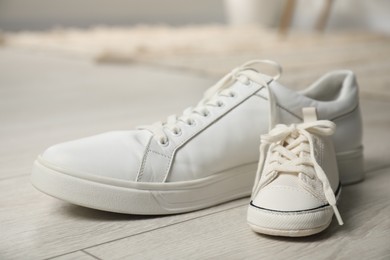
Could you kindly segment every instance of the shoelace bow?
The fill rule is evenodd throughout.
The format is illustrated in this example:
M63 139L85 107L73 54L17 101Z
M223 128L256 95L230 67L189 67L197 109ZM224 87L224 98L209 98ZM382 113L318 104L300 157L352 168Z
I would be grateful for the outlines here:
M261 175L268 175L273 172L291 172L302 173L312 178L314 173L322 183L323 190L326 199L333 209L339 224L343 225L342 219L336 205L336 198L326 174L316 160L314 150L313 138L311 134L326 136L332 135L335 130L335 123L325 120L318 121L310 122L287 126L285 125L278 125L267 134L261 136L260 154L259 165L256 175L255 184L253 192L253 196L258 193L261 188L260 183ZM267 147L271 150L273 158L271 158L269 168L267 166L267 172L262 172L267 154Z
M252 60L234 69L220 80L213 86L206 91L203 98L194 108L192 107L186 108L181 116L174 115L168 116L166 122L157 122L151 125L137 127L140 129L146 129L152 132L157 141L163 145L167 144L169 140L168 137L164 131L164 128L169 130L175 135L181 135L181 130L177 125L180 121L193 126L195 122L193 118L196 115L207 117L209 113L209 107L222 107L223 103L220 99L220 97L235 97L235 93L229 89L236 80L240 81L244 84L249 85L250 81L251 80L267 88L269 99L270 113L269 118L270 124L269 122L270 129L272 128L276 119L272 114L276 105L271 91L267 82L262 75L258 73L253 69L253 65L258 64L266 64L274 66L278 71L277 75L272 78L275 80L281 76L282 70L281 66L276 62L269 60Z

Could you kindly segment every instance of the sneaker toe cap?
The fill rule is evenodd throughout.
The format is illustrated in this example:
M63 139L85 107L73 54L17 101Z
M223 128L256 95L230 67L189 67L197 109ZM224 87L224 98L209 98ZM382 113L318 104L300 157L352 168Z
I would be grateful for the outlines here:
M265 209L279 211L300 211L314 209L322 206L326 204L321 200L317 198L302 188L298 188L289 186L273 186L271 187L266 187L260 191L254 199L252 203L256 206Z
M145 131L115 131L76 140L55 145L44 151L40 158L45 164L76 174L85 174L96 175L109 178L128 180L135 180L144 151L150 138L149 132Z

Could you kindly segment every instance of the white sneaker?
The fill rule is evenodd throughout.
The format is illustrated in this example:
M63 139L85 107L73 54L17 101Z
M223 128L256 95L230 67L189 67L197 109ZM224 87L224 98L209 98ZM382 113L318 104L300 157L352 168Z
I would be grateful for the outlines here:
M333 212L335 213L340 225L344 224L336 207L336 201L340 194L341 190L335 152L332 141L328 136L334 133L335 126L333 122L325 120L316 121L315 108L305 108L305 122L297 125L293 124L289 126L283 125L278 125L267 134L262 136L262 140L259 165L253 190L252 199L249 206L247 218L249 226L256 232L270 235L295 237L311 235L319 232L328 227L332 220Z
M109 211L136 214L167 214L192 211L250 195L258 160L259 133L268 133L269 121L289 124L302 121L301 107L317 106L320 119L328 119L337 123L339 129L335 135L337 156L344 183L358 181L363 179L361 137L361 118L358 103L358 91L354 74L349 71L337 71L326 75L303 92L298 93L283 87L272 77L258 73L253 68L253 64L264 63L278 65L269 61L251 61L233 70L207 91L205 96L195 108L187 108L181 116L171 116L164 122L160 122L130 131L115 131L60 144L50 147L35 162L32 173L32 182L35 187L50 195L78 205ZM268 102L270 88L274 94L272 102ZM269 116L269 107L273 107L273 116Z

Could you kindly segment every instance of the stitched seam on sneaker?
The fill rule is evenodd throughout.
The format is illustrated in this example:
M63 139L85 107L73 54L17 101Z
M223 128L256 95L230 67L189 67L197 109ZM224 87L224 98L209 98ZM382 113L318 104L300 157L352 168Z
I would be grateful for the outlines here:
M169 158L171 157L169 156L156 151L148 149L150 150L147 152L151 152L164 157Z
M292 115L301 120L303 119L302 117L296 114L289 110L285 107L281 105L276 102L276 106L282 109L286 112ZM255 95L263 99L268 101L268 98L259 93L262 90L260 89L261 90L257 91Z
M339 119L343 119L341 118L348 116L354 112L359 108L359 103L357 103L354 108L350 111L346 112L345 114L339 115L329 120L334 121Z
M144 172L145 165L149 151L151 149L149 149L153 138L151 136L146 147L144 151L144 152L141 164L138 171L137 176L135 181L138 182L140 181L142 177Z
M276 215L303 215L318 212L325 211L331 209L331 206L328 204L322 205L318 207L311 209L302 210L296 211L281 211L269 209L262 208L257 206L253 204L250 204L251 208L257 211L258 211L269 214Z

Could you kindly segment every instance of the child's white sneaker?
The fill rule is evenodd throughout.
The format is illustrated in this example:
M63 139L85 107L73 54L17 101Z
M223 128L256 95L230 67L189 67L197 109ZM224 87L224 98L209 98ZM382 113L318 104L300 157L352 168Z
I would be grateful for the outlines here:
M305 122L297 125L278 125L267 134L262 136L261 152L259 166L247 217L250 227L256 232L270 235L283 236L305 236L317 233L328 227L331 222L334 212L341 226L343 222L337 209L336 203L341 191L335 151L330 136L335 132L335 124L327 120L317 120L315 108L303 108Z

